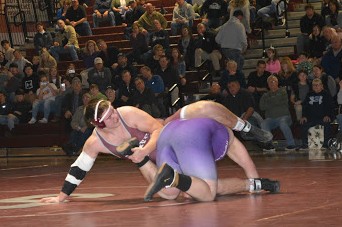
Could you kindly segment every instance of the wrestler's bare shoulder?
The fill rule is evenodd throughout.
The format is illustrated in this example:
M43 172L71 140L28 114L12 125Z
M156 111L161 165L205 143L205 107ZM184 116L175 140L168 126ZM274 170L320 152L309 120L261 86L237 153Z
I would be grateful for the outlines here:
M97 136L93 133L87 140L84 145L83 150L87 153L92 156L97 156L103 149L102 145Z

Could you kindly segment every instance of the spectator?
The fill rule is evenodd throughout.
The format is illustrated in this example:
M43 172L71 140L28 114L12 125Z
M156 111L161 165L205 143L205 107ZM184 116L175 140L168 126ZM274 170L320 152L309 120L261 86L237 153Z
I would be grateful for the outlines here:
M206 15L206 20L205 18L204 23L207 23L207 26L214 29L222 25L224 17L227 13L228 5L226 1L222 0L205 0L201 8L200 13L202 16Z
M32 68L35 73L38 73L38 70L40 66L40 56L35 55L35 56L32 57Z
M78 0L72 0L71 3L71 7L68 8L65 17L65 22L73 27L78 34L78 35L83 36L91 36L92 32L88 21L87 20L87 15L84 6L80 5Z
M38 71L44 71L45 73L49 73L50 68L54 68L53 67L57 68L57 63L54 57L46 50L42 50L40 57L40 59Z
M209 60L211 61L214 69L214 74L217 75L219 74L220 66L220 61L222 57L222 56L219 50L220 49L218 45L215 41L215 35L207 30L205 25L203 23L199 23L197 26L198 35L195 40L195 67L199 67L202 63L202 61Z
M248 80L247 86L247 90L251 93L252 93L256 104L255 108L257 109L255 110L259 110L259 102L262 95L268 91L268 87L267 80L268 78L271 74L267 71L266 70L266 62L260 59L257 63L256 71L251 72L248 77L247 82Z
M133 78L134 79L137 75L137 70L135 66L128 62L128 59L124 53L119 53L117 59L118 57L118 62L113 64L112 71L113 71L112 75L112 84L115 84L116 86L120 83L122 82L121 76L123 71L128 70Z
M185 85L186 83L185 72L186 74L186 65L182 55L181 54L178 48L174 47L171 52L171 60L170 64L178 73L178 77L179 75L181 85Z
M78 107L82 105L82 98L83 94L82 90L81 81L78 77L74 77L72 80L71 85L71 92L66 93L66 95L64 92L64 97L62 103L62 115L63 115L65 119L71 120L72 117ZM63 82L66 84L64 80Z
M15 102L13 103L13 107L7 117L8 122L7 123L8 127L10 131L15 127L15 124L23 123L27 123L30 118L30 112L32 108L31 102L25 101L24 95L25 97L25 93L22 89L18 89L15 93ZM10 133L6 135L11 135Z
M151 57L150 55L151 53L148 52L143 56L145 64L150 67L153 73L154 72L158 69L159 65L159 61L161 57L165 55L165 51L163 47L159 43L152 48L152 55Z
M171 34L173 35L177 35L178 30L180 30L183 26L187 26L191 28L192 28L193 25L193 21L195 17L195 13L193 8L191 4L188 3L184 0L176 0L176 4L173 10L173 16L171 24Z
M84 66L88 69L94 67L94 62L95 58L99 56L100 52L100 51L95 41L93 40L88 40L85 45L83 52L83 58Z
M21 52L19 50L15 50L13 53L14 57L13 60L8 62L6 66L6 67L10 68L10 65L13 63L17 65L18 70L20 74L23 74L23 71L24 67L27 63L32 65L32 63L28 60L22 56Z
M321 13L320 13L323 18L327 18L325 17L330 14L330 11L331 13L329 6L329 2L332 0L322 0L321 11Z
M145 86L151 90L155 95L156 96L158 96L164 92L164 83L162 78L158 75L153 75L151 69L147 66L143 66L140 70L140 72L145 81Z
M325 18L325 23L327 26L335 28L338 32L341 31L342 31L342 14L339 13L340 4L339 3L337 0L332 0L329 2L329 6L330 12Z
M328 141L331 137L331 123L334 119L336 117L332 114L334 113L333 102L328 92L324 90L323 85L320 79L317 78L312 81L312 91L306 97L303 103L303 115L300 122L303 126L301 128L301 134L302 144L301 148L305 149L308 148L308 129L313 126L318 125L324 125L324 140L323 147L326 148L328 147Z
M311 90L311 86L309 83L307 72L303 71L300 71L298 74L298 82L292 85L291 94L290 100L295 109L296 117L297 121L299 122L302 117L302 104L305 99L307 95Z
M169 46L170 48L169 37L168 32L162 27L158 19L153 21L155 29L153 32L150 33L149 39L150 38L149 42L150 46L154 47L154 46L158 44L162 46L166 52L167 53L169 53Z
M301 34L298 36L297 41L297 51L298 53L302 53L303 51L307 52L309 51L308 46L309 48L309 35L312 33L314 24L315 25L320 25L318 26L322 27L325 25L324 18L320 15L314 11L314 6L308 3L305 7L305 13L306 13L300 20L300 26Z
M40 86L37 91L37 99L34 101L32 109L32 117L30 121L27 123L32 124L36 123L39 110L43 110L43 115L44 117L40 120L37 122L42 123L48 123L50 113L52 109L55 99L56 94L57 95L58 91L57 87L52 83L48 83L48 77L44 74L42 74L40 78Z
M77 61L78 59L77 51L79 48L78 41L75 29L71 26L70 25L66 25L64 21L62 20L58 20L57 23L59 28L59 32L57 32L53 45L50 49L50 51L51 55L55 58L58 63L60 55L60 54L65 53L69 53L73 61Z
M108 86L106 90L105 94L109 102L110 100L111 104L114 108L118 108L118 107L122 106L120 100L117 99L116 92L112 86Z
M191 69L194 67L195 45L194 39L192 35L192 32L190 28L186 26L183 26L181 32L181 36L179 40L178 39L178 44L177 46L180 52L184 58L187 69Z
M71 4L71 0L61 0L59 4L62 6L57 10L56 14L57 20L62 19L60 20L65 20L66 13Z
M244 58L242 54L247 50L247 40L245 28L241 22L244 16L241 10L236 10L231 18L222 26L215 39L216 41L221 47L222 52L226 59L234 60L238 65L238 70L242 70L244 63Z
M62 145L63 150L68 156L77 154L79 151L83 146L85 142L91 134L93 130L93 128L88 127L84 119L84 110L86 106L89 102L92 96L88 93L84 93L82 97L82 99L83 105L78 107L75 112L73 116L72 115L71 126L72 130L70 134L69 139L67 143Z
M104 66L102 59L100 57L96 57L98 58L95 58L94 63L95 67L88 71L88 83L90 84L94 84L98 85L99 91L103 93L104 93L107 87L107 86L111 85L111 81L112 75L110 69Z
M101 100L99 99L107 100L107 97L102 93L101 93L97 84L91 84L89 88L90 88L91 99L97 99Z
M338 111L336 118L339 126L338 127L339 132L341 132L342 128L342 80L340 80L338 84L339 86L339 92L337 94Z
M323 89L327 91L331 96L333 99L337 93L336 83L334 79L329 75L328 75L324 72L323 67L319 65L315 65L313 68L313 73L314 79L316 78L320 79L323 85Z
M243 73L243 72L237 69L237 63L233 60L228 60L226 63L226 69L222 72L219 84L222 90L223 91L227 92L227 83L230 81L235 80L239 81L239 85L243 88L247 88L247 87L244 74Z
M287 146L284 150L293 150L296 148L295 143L290 126L291 126L292 122L288 104L288 97L285 88L279 88L278 83L278 79L274 76L270 76L267 80L268 86L270 90L261 97L260 102L260 107L261 111L265 111L265 120L262 122L261 127L262 129L270 132L274 129L279 127L285 137ZM275 151L274 147L272 143L268 143L264 149L266 151Z
M0 67L4 67L7 63L8 61L9 60L5 59L5 56L3 52L1 50L0 52Z
M55 1L53 0L44 0L46 12L47 12L48 21L51 27L53 27L54 20L55 8Z
M34 45L37 52L38 53L40 53L43 48L47 50L52 46L52 38L51 34L44 29L43 23L39 22L36 25L37 32L34 37Z
M166 29L167 25L167 21L163 15L155 10L155 8L151 3L147 3L145 6L146 11L145 12L139 19L137 22L138 26L143 29L142 30L144 34L149 33L150 33L156 30L155 23L154 25L154 20L158 20L160 23L162 28L165 29Z
M168 91L174 84L178 84L180 83L180 79L176 70L170 66L170 62L167 56L163 55L165 56L160 57L159 62L159 66L157 70L156 69L155 74L160 75L163 80L165 88L165 91Z
M4 92L0 91L0 125L8 125L9 128L12 129L11 123L9 121L8 116L11 112L12 111L12 107L11 102L7 100L6 94Z
M15 100L15 93L21 86L21 82L22 82L16 75L12 73L13 69L12 67L8 73L7 72L8 78L8 79L5 86L5 91L8 97L10 102L13 103Z
M17 64L16 63L12 63L9 65L9 69L10 73L11 73L18 79L20 84L21 84L24 77L24 76L23 72L20 72ZM32 66L29 62L28 65L31 65ZM25 64L24 68L26 66Z
M209 100L222 104L224 104L224 98L221 92L221 88L219 84L217 83L213 83L210 88L210 89L209 93L201 98L201 100Z
M251 33L251 29L250 22L251 21L250 16L250 1L248 0L241 0L243 1L237 0L233 0L229 2L230 16L231 19L234 15L234 12L238 10L241 10L243 17L241 20L241 21L244 26L246 33L250 34Z
M289 99L290 98L292 86L296 83L297 83L298 79L296 70L290 58L288 57L283 57L280 62L281 68L281 70L278 75L279 85L282 87L286 87L287 92L288 94Z
M257 11L257 15L264 21L266 22L271 20L272 26L279 24L279 20L281 20L281 25L284 25L285 23L285 19L283 16L283 14L285 10L284 2L279 0L272 0L270 4L266 6L261 8ZM275 24L272 19L274 19L276 20Z
M296 68L297 72L301 71L303 70L307 72L309 77L309 80L312 80L313 78L312 72L313 68L313 65L311 61L309 60L308 55L306 52L303 52L299 54L298 59L298 63Z
M96 0L93 7L94 11L93 16L93 27L95 28L99 26L99 22L106 21L110 21L111 26L115 26L116 25L114 12L111 9L111 0Z
M144 7L140 4L138 4L136 0L133 0L129 2L130 10L129 9L126 13L126 19L127 27L132 27L135 21L138 21L141 16L145 13L145 11Z
M118 99L121 101L122 105L133 105L132 98L132 97L136 91L135 85L130 72L128 70L124 70L121 75L122 77L122 81L118 86Z
M126 20L126 14L128 10L129 12L129 4L128 0L120 1L122 0L112 0L111 4L111 8L114 13L115 17L116 25L122 25ZM125 23L124 25L126 25Z
M263 120L259 113L255 111L255 103L252 94L247 91L241 87L239 81L232 79L226 85L226 90L228 90L227 96L223 100L223 105L227 107L228 109L243 120L249 122L253 125L260 127ZM251 139L245 133L241 133L241 137L246 140Z
M148 88L146 88L143 79L140 77L134 78L134 82L136 89L135 93L133 94L132 101L133 105L138 108L146 112L152 116L153 117L157 118L161 116L161 112L158 107L158 102L153 92Z
M318 25L314 25L312 31L312 32L309 36L309 53L311 58L318 59L322 57L327 45L327 40L322 36L321 31L321 27Z
M281 71L281 67L280 62L277 55L276 49L272 46L266 50L266 53L268 58L266 62L266 71L268 71L272 74L277 74Z
M33 72L32 66L33 65L27 64L24 69L24 75L25 75L22 81L22 88L25 94L25 100L30 102L32 104L36 98L36 92L39 87L39 78L37 74Z
M341 67L342 51L342 47L341 38L338 36L334 36L331 40L331 46L328 50L323 56L321 62L322 67L324 68L326 73L331 76L337 81L341 79Z
M12 48L11 47L10 42L7 40L2 40L1 43L1 45L4 51L5 59L10 62L14 59L14 54L12 53L16 50Z
M128 55L132 62L142 63L143 62L143 58L141 56L145 54L148 50L148 45L146 41L146 37L142 32L141 33L137 24L134 24L132 27L132 32L130 35L130 43L132 47L132 52L128 54Z
M117 57L119 53L120 53L118 48L111 46L112 47L108 47L107 43L102 39L97 40L97 42L99 49L101 51L98 56L99 57L104 61L104 66L110 68L112 68L113 64L117 62Z

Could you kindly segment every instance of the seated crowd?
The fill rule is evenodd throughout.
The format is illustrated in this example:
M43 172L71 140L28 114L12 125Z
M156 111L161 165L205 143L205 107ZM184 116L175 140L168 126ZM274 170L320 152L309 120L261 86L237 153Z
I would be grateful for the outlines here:
M327 148L327 142L332 132L330 124L336 118L335 109L342 103L341 60L342 56L341 27L332 17L333 12L328 12L326 18L330 17L330 21L324 20L320 23L307 23L297 44L302 48L297 60L292 60L288 57L278 58L276 48L271 46L267 51L267 61L259 60L255 71L246 76L243 71L244 54L248 47L247 37L252 33L255 17L264 16L266 10L261 6L255 7L247 1L232 0L228 5L226 1L207 0L201 5L182 0L176 0L170 26L162 13L157 11L153 5L142 0L126 1L95 0L93 6L92 23L88 22L85 6L80 4L78 0L63 0L57 13L58 19L55 35L46 31L43 23L36 23L37 33L33 39L37 56L33 57L31 62L21 55L20 51L12 48L7 40L0 41L3 50L0 54L0 102L2 107L0 114L0 124L7 125L10 132L18 123L44 123L66 119L71 125L71 138L64 147L68 154L76 153L92 131L82 120L83 108L93 98L109 99L115 107L127 105L135 106L158 118L166 118L170 113L168 108L173 101L168 92L176 83L180 90L187 85L186 70L198 70L203 64L209 62L208 67L213 77L220 77L219 82L212 85L210 94L203 98L219 102L243 119L251 122L268 131L279 128L285 137L288 151L297 149L290 125L295 123L302 124L301 147L307 148L307 132L310 127L317 124L324 125L325 129L323 146ZM131 47L128 52L103 39L92 40L92 26L97 29L107 19L111 26L125 26L124 34L129 40ZM66 54L72 61L62 76L58 68ZM313 12L313 6L308 3L303 21L319 14ZM170 37L178 35L177 45L170 45ZM272 140L263 146L267 150L273 150ZM84 44L77 41L81 35L89 38ZM195 17L201 17L202 22L194 25ZM220 11L210 4L221 4ZM338 113L337 118L342 124L342 115ZM198 28L196 34L192 34L194 28ZM82 60L82 66L75 63ZM241 138L249 139L242 133Z

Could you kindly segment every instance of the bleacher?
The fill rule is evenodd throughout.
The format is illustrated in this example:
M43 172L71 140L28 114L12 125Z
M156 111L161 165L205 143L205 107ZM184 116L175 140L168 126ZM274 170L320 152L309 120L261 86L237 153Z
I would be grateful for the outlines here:
M16 126L13 137L8 138L0 133L0 147L14 147L37 146L51 146L56 145L60 146L66 139L67 135L63 124L54 123L50 123L43 125L37 123L32 125L25 124ZM271 45L277 48L278 56L287 56L295 54L296 35L300 34L299 23L299 18L304 15L304 3L302 4L296 4L293 12L289 12L288 19L290 37L285 37L285 31L284 27L278 26L273 30L268 31L265 35L266 39L265 42L267 48ZM127 52L131 50L129 41L124 39L124 26L118 26L112 27L104 25L97 28L92 28L93 35L89 37L79 37L79 44L81 48L85 45L86 41L90 39L96 40L100 39L104 39L109 45L113 45L117 47L123 52ZM211 83L214 78L211 78L206 67L199 71L190 71L185 74L188 82L186 86L182 90L182 96L187 97L191 96L196 98L200 94L208 91L208 83ZM246 78L251 71L255 70L256 62L263 57L262 40L257 40L245 54L245 60L244 71ZM159 11L162 6L168 12L164 15L168 21L168 27L167 29L170 33L170 23L172 19L172 12L175 2L174 0L149 0ZM70 61L70 59L62 59L58 64L58 69L61 75L65 73L67 66L71 63L75 64L78 72L84 69L82 60L78 61ZM34 48L26 48L26 58L30 60L35 53ZM176 46L179 36L170 36L170 46ZM92 7L87 7L88 20L92 26ZM201 20L196 19L193 27L194 35L196 35L196 26ZM320 9L320 2L314 3L315 8Z

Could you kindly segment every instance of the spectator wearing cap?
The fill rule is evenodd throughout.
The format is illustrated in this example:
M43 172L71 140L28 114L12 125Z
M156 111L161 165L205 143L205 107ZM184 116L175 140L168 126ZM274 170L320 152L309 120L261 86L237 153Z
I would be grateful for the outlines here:
M52 45L53 40L51 35L50 32L45 31L43 23L39 22L36 24L36 28L37 32L34 37L34 45L37 53L41 53L40 52L43 48L47 50L49 50L49 49Z
M91 84L97 84L99 88L100 92L104 93L106 89L107 86L111 85L112 74L110 69L104 66L103 61L100 57L96 57L94 60L94 68L90 69L88 73L88 83Z
M14 59L13 51L14 53L15 49L12 48L9 41L7 40L2 40L1 43L1 45L4 50L5 59L10 62Z
M118 107L122 106L122 104L119 99L118 101L116 94L116 91L115 91L113 86L108 86L106 89L105 94L109 102L110 100L111 104L114 108L118 108Z
M82 92L82 85L81 81L78 77L74 77L72 80L71 85L72 91L66 93L62 101L62 108L61 112L65 119L71 120L72 117L78 107L82 105L82 97L83 93Z
M20 74L24 73L23 72L24 66L27 64L33 64L30 61L23 57L20 51L19 50L15 50L13 53L14 57L13 60L8 62L6 66L7 67L9 68L12 63L15 63L16 64Z
M36 92L39 87L39 78L37 74L33 72L33 70L32 65L28 64L27 64L24 69L24 75L25 75L22 81L22 88L25 94L25 100L29 101L32 105L33 102L36 98Z
M137 75L137 70L128 60L127 56L123 53L119 53L117 57L118 58L118 62L113 64L112 69L113 78L112 79L112 84L118 85L121 81L122 83L121 75L124 70L128 70L131 74L131 75L134 79Z
M23 123L27 123L30 118L30 113L29 113L32 108L32 104L29 102L25 100L25 93L23 89L18 89L15 93L15 102L13 103L13 107L8 115L8 120L7 124L10 131L15 127L15 124Z
M78 0L72 0L71 5L72 6L68 8L65 16L66 20L65 20L67 24L70 24L76 31L80 36L91 36L92 32L88 21L87 20L87 15L84 6L80 5Z
M68 142L62 146L64 152L68 155L73 155L77 154L80 149L81 149L85 142L91 134L93 130L93 128L88 127L84 119L84 110L86 106L89 102L92 96L88 93L84 93L82 97L82 105L77 108L73 116L72 115L71 126L72 130L70 134Z

